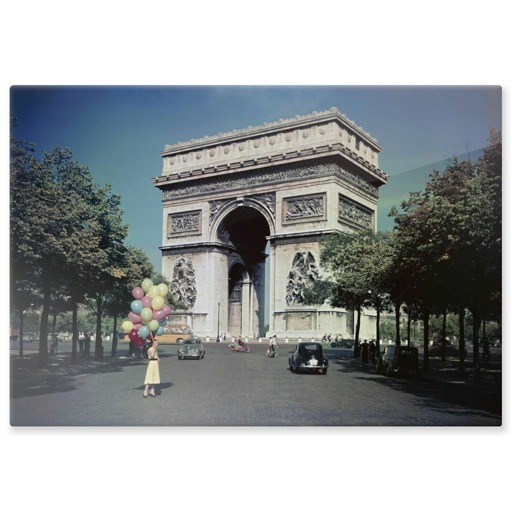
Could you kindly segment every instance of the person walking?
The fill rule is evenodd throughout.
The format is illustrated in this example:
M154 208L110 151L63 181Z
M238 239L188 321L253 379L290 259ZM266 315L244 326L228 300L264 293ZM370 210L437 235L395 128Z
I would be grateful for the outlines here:
M269 345L267 352L267 357L271 358L276 356L278 347L277 344L277 337L278 336L274 335L270 338Z
M155 384L160 384L159 362L159 358L157 349L158 345L157 339L153 341L148 343L148 357L149 361L148 364L144 383L145 387L143 395L144 397L148 397L148 390L151 397L156 397L155 390Z

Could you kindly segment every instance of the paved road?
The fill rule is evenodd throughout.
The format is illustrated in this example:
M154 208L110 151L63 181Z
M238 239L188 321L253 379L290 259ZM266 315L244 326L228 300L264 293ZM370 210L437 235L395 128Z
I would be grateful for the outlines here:
M326 376L294 374L288 370L287 356L292 347L281 344L279 358L273 359L265 358L266 344L253 344L251 353L234 353L224 344L206 343L206 357L202 360L177 360L175 345L159 345L161 379L156 398L142 398L143 383L147 362L126 359L126 345L120 344L120 357L113 359L106 357L104 363L90 362L72 366L68 364L69 354L61 353L45 371L21 367L11 372L11 425L98 426L400 426L501 425L501 415L494 404L478 398L470 391L439 383L421 380L388 378L352 362L347 351L340 349L325 349L332 363ZM109 345L105 343L105 354L109 354Z

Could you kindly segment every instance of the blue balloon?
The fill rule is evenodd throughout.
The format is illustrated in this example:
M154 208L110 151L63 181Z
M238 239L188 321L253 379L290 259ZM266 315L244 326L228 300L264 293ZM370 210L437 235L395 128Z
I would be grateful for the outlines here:
M144 339L145 338L150 335L150 330L148 326L144 325L142 325L139 330L139 336Z
M139 314L140 314L143 308L142 302L139 300L133 300L131 303L131 309L134 313Z
M162 326L164 326L168 324L168 317L163 318L165 319L160 320L159 324Z
M163 334L164 333L164 329L161 325L160 328L159 326L156 332L156 336L157 334L158 336Z

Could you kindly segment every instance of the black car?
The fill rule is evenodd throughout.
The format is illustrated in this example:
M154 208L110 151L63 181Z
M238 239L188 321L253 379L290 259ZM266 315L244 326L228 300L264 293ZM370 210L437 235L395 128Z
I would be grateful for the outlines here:
M378 359L376 365L376 372L378 373L382 372L389 376L396 374L410 374L417 375L419 370L418 348L414 347L393 345L394 346L388 346L383 353Z
M296 347L294 352L290 355L288 360L290 372L314 372L326 375L328 367L328 359L324 356L322 344L315 342L299 342Z

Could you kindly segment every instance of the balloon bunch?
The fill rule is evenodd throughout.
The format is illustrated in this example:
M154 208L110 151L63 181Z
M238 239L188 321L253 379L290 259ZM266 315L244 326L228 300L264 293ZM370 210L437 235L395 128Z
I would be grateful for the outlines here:
M172 310L166 302L169 290L167 285L163 283L155 286L150 279L146 278L142 282L141 286L133 287L132 294L134 299L131 303L131 309L127 319L122 324L123 331L128 333L129 338L136 346L141 347L144 345L146 339L153 339L164 332L164 327L168 322L168 317Z

